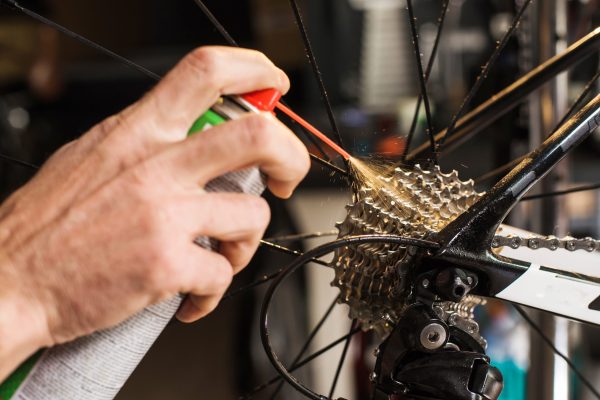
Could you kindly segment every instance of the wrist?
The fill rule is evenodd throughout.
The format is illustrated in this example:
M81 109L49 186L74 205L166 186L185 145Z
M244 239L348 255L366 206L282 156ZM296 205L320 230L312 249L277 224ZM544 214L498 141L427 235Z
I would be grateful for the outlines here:
M4 257L0 257L0 382L6 378L9 374L39 348L49 346L50 342L46 323L42 311L32 305L31 297L27 296L23 289L27 287L27 282L17 281L11 271L13 267Z

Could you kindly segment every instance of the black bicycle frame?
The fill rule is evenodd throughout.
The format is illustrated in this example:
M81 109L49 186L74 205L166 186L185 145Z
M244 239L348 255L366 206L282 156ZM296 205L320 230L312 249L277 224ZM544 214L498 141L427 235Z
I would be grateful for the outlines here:
M529 189L547 174L569 152L589 136L600 124L600 96L599 94L580 111L563 125L537 149L530 154L468 210L453 221L437 235L431 239L441 243L441 249L431 256L424 256L424 268L457 267L476 273L479 278L479 285L473 290L474 294L490 297L496 296L519 278L531 267L531 263L500 256L491 251L492 241L501 223L510 211Z
M600 28L598 28L570 46L566 50L550 59L525 75L512 84L501 91L457 121L453 134L446 139L443 151L448 152L455 148L486 128L515 107L529 95L558 74L580 62L600 49ZM430 148L428 143L424 143L408 154L407 159L409 161L425 157ZM435 135L436 142L446 135L446 129Z

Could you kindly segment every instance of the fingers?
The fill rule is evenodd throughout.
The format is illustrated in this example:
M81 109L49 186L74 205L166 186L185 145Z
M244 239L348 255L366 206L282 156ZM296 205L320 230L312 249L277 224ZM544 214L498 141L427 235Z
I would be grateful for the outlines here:
M249 264L257 249L260 243L260 239L261 236L252 238L252 240L221 242L219 245L219 252L231 262L234 274L238 273Z
M185 216L188 223L187 229L195 235L207 236L220 240L219 254L203 249L199 249L198 258L188 256L189 261L182 272L178 274L182 284L180 291L191 294L186 298L176 317L183 322L192 322L203 317L215 309L231 282L232 276L248 264L256 250L269 220L270 210L264 199L250 195L234 193L208 193L188 200L194 203L184 207L180 202L178 207Z
M289 81L286 75L261 53L257 51L227 47L202 47L190 53L147 95L139 102L129 117L148 122L144 125L156 132L179 135L182 139L191 125L201 114L214 104L221 95L232 94L240 94L262 89L273 88L283 93L289 90Z
M139 101L121 112L101 122L80 139L81 148L89 152L93 148L100 151L100 158L114 160L113 169L123 168L137 163L161 150L165 144L184 140L194 121L216 102L221 95L245 93L266 88L274 88L284 93L289 89L289 80L283 71L278 68L261 53L256 51L224 47L202 47L190 53L150 92Z
M182 277L187 284L182 287L181 292L190 293L184 301L177 313L177 318L184 322L192 322L203 317L214 310L223 296L230 284L233 276L233 272L230 264L223 256L197 247L194 259L202 262L196 262L186 268Z
M268 205L264 199L256 196L239 193L206 193L191 195L184 200L176 202L176 208L173 212L180 221L175 225L189 233L190 241L199 236L206 236L220 241L219 251L230 263L234 273L238 272L249 263L258 246L270 219L270 211Z
M208 249L201 248L190 243L185 252L187 260L180 260L176 279L180 282L178 290L183 293L189 293L201 296L217 295L224 292L231 283L233 276L233 270L231 265L225 257Z
M185 186L203 185L212 179L225 173L256 165L268 176L268 186L275 196L287 198L307 173L310 166L310 161L306 147L302 143L293 133L274 117L266 113L250 114L239 119L219 125L174 145L154 160L160 165L154 167L168 170L172 179L180 182Z
M202 296L190 295L186 297L176 315L177 319L185 323L192 323L204 317L211 312L214 311L222 299L224 292L220 295Z

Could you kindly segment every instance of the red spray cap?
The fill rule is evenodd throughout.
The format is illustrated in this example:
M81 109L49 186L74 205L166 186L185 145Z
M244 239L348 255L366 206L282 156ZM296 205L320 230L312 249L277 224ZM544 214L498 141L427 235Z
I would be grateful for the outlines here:
M275 108L281 97L281 93L274 89L265 89L241 95L241 97L248 102L258 109L264 111L273 112Z
M262 111L273 112L276 107L294 120L306 128L310 132L321 140L342 156L345 160L349 160L351 156L337 144L286 106L278 101L281 99L281 93L274 89L266 89L245 94L240 96L244 100L252 105Z

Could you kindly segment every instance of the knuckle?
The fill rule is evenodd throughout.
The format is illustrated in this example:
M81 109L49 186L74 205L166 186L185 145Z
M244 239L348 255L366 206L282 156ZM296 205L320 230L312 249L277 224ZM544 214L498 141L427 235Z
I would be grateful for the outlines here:
M159 201L146 191L142 189L136 191L132 197L138 213L139 226L141 233L147 236L153 248L160 248L161 242L167 234L164 232L165 228L169 226L169 215L165 208L160 206Z
M247 49L246 51L250 52L254 62L260 63L263 64L268 67L271 68L276 69L275 65L269 57L264 53L260 51L251 49Z
M260 114L252 115L245 118L242 133L240 140L243 145L252 150L263 150L268 149L272 141L272 136L270 132L272 128L272 121L267 116Z
M99 132L99 136L104 137L110 135L113 131L122 126L126 125L126 120L124 116L120 113L111 116L105 119L97 125L97 131Z
M58 160L62 160L63 159L74 152L76 152L77 147L81 143L81 139L76 139L60 147L48 160L48 162L54 162Z
M155 243L149 254L150 260L146 274L149 282L152 287L158 290L171 291L171 288L175 286L174 283L175 278L178 274L178 265L174 257L172 257L168 249L165 248L164 242L160 243Z
M152 189L155 183L161 180L161 169L156 166L154 162L150 161L145 161L130 169L127 173L124 184L135 194L137 198L154 206L155 193Z
M76 139L67 143L59 148L59 149L55 154L60 155L58 156L65 154L65 153L70 151L74 148L78 146L78 145L81 141L81 139Z
M269 138L269 135L265 134L271 129L272 122L266 115L262 114L256 114L254 115L249 115L246 119L246 130L250 137L248 138L253 142L255 142L260 145L264 144Z
M219 273L219 278L217 282L217 287L219 288L219 292L224 292L230 285L233 279L233 268L230 267L227 271L220 274Z
M215 273L214 280L215 289L219 292L224 292L231 283L234 275L232 266L226 258L222 255L218 255L216 263Z
M273 64L271 60L269 59L267 55L266 55L262 52L255 50L251 50L254 54L258 61L272 66Z
M234 268L234 273L238 273L248 265L252 259L258 247L259 243L258 234L257 237L247 241L241 242L228 243L229 247L229 254L233 261L232 264Z
M267 202L264 198L256 196L252 196L249 200L247 206L249 211L249 215L252 215L256 221L257 229L264 230L269 223L271 216L271 211L269 206Z
M183 63L192 69L194 72L199 73L209 82L214 80L219 71L219 61L221 57L220 52L216 47L199 47L192 51L183 59Z

